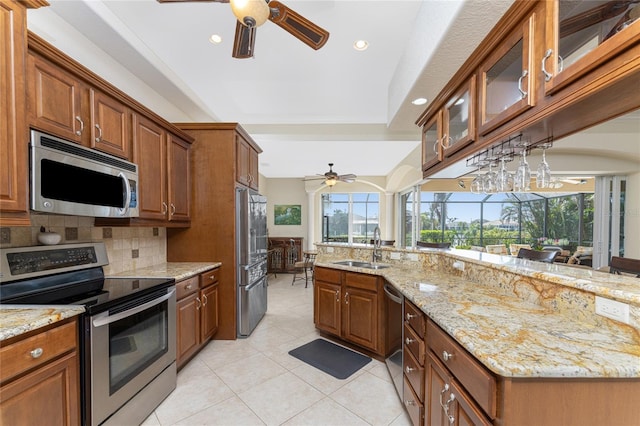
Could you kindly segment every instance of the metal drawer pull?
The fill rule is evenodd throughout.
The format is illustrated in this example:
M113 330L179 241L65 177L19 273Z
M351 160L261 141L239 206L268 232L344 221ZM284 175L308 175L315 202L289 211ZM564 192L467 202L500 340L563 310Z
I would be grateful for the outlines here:
M406 406L410 406L415 405L415 401L411 400L405 400L405 404Z
M30 351L30 354L33 359L36 359L42 356L43 352L44 352L42 348L39 347Z
M415 340L408 337L405 339L405 343L408 345L409 345L415 342Z
M522 81L528 74L528 70L524 69L521 76L518 80L518 89L521 94L521 99L523 99L527 97L528 93L528 91L524 91L522 87Z
M207 297L205 297L207 296L203 294L202 296L203 298L203 306L206 306L208 301Z
M553 50L552 49L548 49L545 53L545 55L542 60L542 71L547 82L551 80L552 76L552 74L547 71L545 67L546 60L553 54Z
M97 137L95 138L95 142L100 142L102 138L102 130L99 124L95 124L95 128L97 129L98 133Z
M192 288L192 286L193 285L189 284L184 287L188 290Z
M454 357L454 354L448 353L445 349L442 354L442 357L444 361L448 361Z
M210 280L212 280L212 282L215 278L215 275L211 275L213 276L210 276Z
M84 123L80 116L76 116L75 118L80 124L80 129L75 132L77 136L81 136L84 130Z
M405 370L407 374L409 374L416 369L409 366L406 366L406 369Z
M413 318L417 317L417 315L412 314L408 312L407 311L406 316L407 321L409 321Z

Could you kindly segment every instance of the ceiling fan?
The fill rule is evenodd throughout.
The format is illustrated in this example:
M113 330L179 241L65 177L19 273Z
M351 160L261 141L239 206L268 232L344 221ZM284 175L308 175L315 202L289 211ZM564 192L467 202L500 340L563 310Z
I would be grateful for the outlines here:
M328 186L332 187L339 181L347 183L353 183L357 177L357 176L353 174L349 174L339 175L331 169L335 163L328 163L329 167L330 167L329 171L322 174L318 174L319 178L310 178L303 180L308 181L324 179L324 183Z
M262 0L156 0L160 3L191 2L207 2L230 3L233 12L237 19L232 57L241 59L253 57L255 40L257 27L263 24L267 19L273 22L309 46L316 50L324 46L329 37L329 32L320 27L278 1Z

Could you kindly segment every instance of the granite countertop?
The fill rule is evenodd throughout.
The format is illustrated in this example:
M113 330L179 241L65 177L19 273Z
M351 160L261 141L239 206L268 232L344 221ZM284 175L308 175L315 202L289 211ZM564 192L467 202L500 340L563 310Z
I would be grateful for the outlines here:
M519 378L537 377L552 378L640 378L640 332L632 327L606 320L597 322L579 320L535 303L526 301L494 286L487 286L453 275L400 264L384 269L375 270L337 265L333 264L334 259L324 257L315 265L383 276L451 336L489 369L500 376ZM565 303L581 303L581 300L569 300Z
M139 268L109 275L109 277L132 278L174 278L177 282L199 274L208 270L220 267L223 264L220 262L168 262L142 268Z
M77 315L82 314L85 310L83 306L70 305L58 306L20 305L0 305L0 341L16 336Z

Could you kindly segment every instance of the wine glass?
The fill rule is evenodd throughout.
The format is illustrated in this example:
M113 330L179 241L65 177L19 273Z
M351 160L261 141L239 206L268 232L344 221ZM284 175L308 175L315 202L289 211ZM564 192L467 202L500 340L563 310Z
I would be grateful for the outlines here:
M492 161L489 164L489 170L484 176L482 182L482 189L485 194L492 194L496 193L497 181L497 173L491 168L495 165Z
M543 148L542 157L542 162L538 166L536 176L536 188L546 188L550 187L551 179L551 171L549 166L546 160L546 148Z
M478 174L476 174L470 185L470 189L471 193L475 194L479 194L482 193L483 185L483 179L482 175Z
M501 159L501 165L497 173L496 182L496 191L501 192L510 192L513 188L513 177L511 173L507 169L505 163L507 158L503 157Z
M526 149L527 148L523 149L521 158L515 175L514 182L514 191L518 192L530 191L530 186L531 174L530 167L526 159Z

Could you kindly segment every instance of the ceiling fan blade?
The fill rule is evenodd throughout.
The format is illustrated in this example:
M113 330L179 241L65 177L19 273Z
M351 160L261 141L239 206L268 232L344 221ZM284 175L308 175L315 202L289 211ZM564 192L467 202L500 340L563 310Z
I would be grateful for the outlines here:
M320 49L327 41L329 37L329 32L320 27L289 8L278 1L269 1L269 7L271 11L269 18L270 20L309 46L316 50Z
M256 31L256 27L248 27L237 21L236 24L236 30L232 55L235 58L241 59L254 57L254 50Z
M357 176L353 174L345 174L344 175L340 175L339 174L338 179L344 181L350 180L351 181L356 180Z

